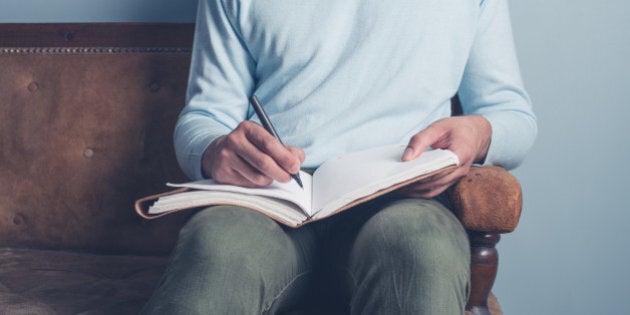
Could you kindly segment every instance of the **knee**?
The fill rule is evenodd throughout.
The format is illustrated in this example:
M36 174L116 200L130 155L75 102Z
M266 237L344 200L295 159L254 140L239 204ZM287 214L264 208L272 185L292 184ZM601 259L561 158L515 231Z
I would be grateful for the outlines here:
M224 206L219 206L203 210L193 216L185 225L180 232L176 250L186 253L186 257L204 260L212 260L218 263L220 259L226 264L243 263L255 258L259 254L263 254L260 249L273 250L273 244L287 242L280 226L266 217L256 212L238 207Z
M439 274L441 269L448 274L457 269L467 270L470 254L468 239L465 231L459 222L450 211L437 202L430 200L399 200L390 205L372 217L366 224L358 236L356 246L363 255L362 259L368 259L373 262L385 264L387 268L395 268L392 264Z
M426 200L401 200L386 206L366 222L355 241L350 258L350 273L354 282L352 304L353 313L374 313L380 310L387 313L450 314L462 313L468 291L470 253L467 236L462 226L450 211L437 202Z
M261 314L264 307L270 307L287 283L294 279L298 258L290 253L295 252L295 245L282 227L265 216L253 211L236 207L221 206L205 209L194 215L182 229L166 273L148 308L150 314L159 306L159 314L199 313L238 314Z

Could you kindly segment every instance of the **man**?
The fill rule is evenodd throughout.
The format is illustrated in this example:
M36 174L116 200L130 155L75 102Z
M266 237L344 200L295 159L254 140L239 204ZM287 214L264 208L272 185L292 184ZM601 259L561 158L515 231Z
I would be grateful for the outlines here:
M536 136L536 121L521 81L515 55L506 0L319 0L200 0L187 101L175 131L175 144L181 168L193 179L211 178L223 183L254 187L289 181L300 168L313 169L326 159L348 152L386 144L407 143L407 148L400 158L405 161L415 159L428 147L450 149L458 155L461 164L452 172L426 180L333 217L296 229L284 227L263 215L236 207L215 207L197 212L182 230L166 274L144 311L167 314L276 314L308 301L318 304L336 303L352 314L462 314L467 299L469 278L469 250L465 231L438 196L468 172L473 163L501 165L509 169L519 164ZM254 94L258 96L287 147L281 144L259 125L247 100ZM457 93L461 97L465 116L450 117L450 98Z

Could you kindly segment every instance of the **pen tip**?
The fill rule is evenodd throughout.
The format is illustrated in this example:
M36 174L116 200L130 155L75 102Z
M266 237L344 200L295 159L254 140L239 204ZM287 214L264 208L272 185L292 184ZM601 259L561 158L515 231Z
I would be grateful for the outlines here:
M292 178L296 181L301 188L303 188L303 184L299 175L300 174L292 174Z

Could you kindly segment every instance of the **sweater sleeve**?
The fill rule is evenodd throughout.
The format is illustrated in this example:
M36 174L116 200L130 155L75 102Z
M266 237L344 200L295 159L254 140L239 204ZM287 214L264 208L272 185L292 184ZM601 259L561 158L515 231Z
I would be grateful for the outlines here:
M254 84L253 73L255 64L221 0L200 0L197 15L191 64L185 107L180 114L174 133L174 143L178 162L186 175L192 179L202 179L201 160L204 152L211 142L220 136L228 133L247 117L248 100Z
M492 137L490 146L484 163L511 169L519 165L533 144L537 131L536 118L532 110L530 99L523 86L515 50L507 2L506 0L484 0L481 5L478 27L462 81L458 92L462 103L464 114L478 114L484 116L490 123L492 127Z

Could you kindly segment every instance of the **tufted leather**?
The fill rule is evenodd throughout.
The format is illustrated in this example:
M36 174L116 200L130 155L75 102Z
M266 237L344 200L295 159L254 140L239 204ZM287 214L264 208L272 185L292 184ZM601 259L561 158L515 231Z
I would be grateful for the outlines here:
M103 53L75 54L17 53L0 55L0 142L0 246L70 249L124 253L166 253L173 243L180 220L175 219L160 222L142 223L134 214L132 206L135 198L163 190L165 181L184 180L174 159L171 133L178 113L183 105L190 53L175 53Z

